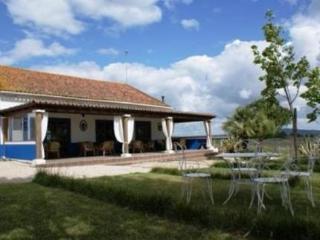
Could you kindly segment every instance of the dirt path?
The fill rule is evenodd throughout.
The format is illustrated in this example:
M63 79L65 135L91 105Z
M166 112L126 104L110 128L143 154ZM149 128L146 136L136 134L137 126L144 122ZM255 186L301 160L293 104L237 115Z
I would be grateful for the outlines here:
M102 164L98 165L76 166L66 167L46 168L45 170L52 173L57 173L64 176L68 176L78 178L90 178L94 177L107 176L120 175L132 173L144 173L148 172L155 167L174 168L178 167L178 161L171 161L169 162L148 162L123 166L119 166L105 165ZM22 163L14 161L0 161L0 183L15 182L26 182L31 181L33 177L39 169L33 167L27 163ZM213 161L201 161L198 167L207 167L211 165ZM194 164L194 162L188 162L189 165Z

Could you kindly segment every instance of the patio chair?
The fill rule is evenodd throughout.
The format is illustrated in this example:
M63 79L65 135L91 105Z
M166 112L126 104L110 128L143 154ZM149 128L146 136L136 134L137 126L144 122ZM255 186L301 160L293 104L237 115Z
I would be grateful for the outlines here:
M231 198L239 192L240 186L241 185L245 184L246 185L251 185L252 183L250 179L256 177L258 177L260 173L256 167L256 164L252 163L255 157L254 155L254 158L250 160L244 161L240 157L236 157L233 159L223 159L228 163L231 175L231 179L229 187L228 195L227 199L223 203L224 205L228 203ZM234 149L239 149L239 147L243 145L243 141L239 141L234 145ZM261 148L256 141L255 153L260 152ZM251 207L253 200L254 196L254 192L252 192L252 196L250 204ZM246 177L245 178L242 176L246 175Z
M308 156L308 166L306 171L299 171L299 168L291 159L288 163L286 167L285 171L281 172L281 175L288 178L291 177L299 177L303 179L305 187L305 191L308 199L313 207L315 207L315 204L313 194L312 181L313 172L315 164L317 157L313 155L309 155L311 156Z
M178 143L174 143L174 147L176 154L180 157L178 162L178 166L179 170L182 174L183 183L182 188L182 198L186 198L186 203L189 204L191 200L193 185L194 180L199 180L203 182L202 184L203 188L202 190L203 192L204 198L207 193L210 200L211 204L214 204L213 191L213 187L211 175L209 173L201 172L198 171L199 167L199 162L197 162L196 166L194 165L189 165L186 158L185 151L185 147L181 145Z
M149 141L145 143L143 147L144 150L147 151L152 152L150 151L155 151L155 142L153 141Z
M268 196L265 189L267 185L275 185L279 186L281 199L282 203L282 206L289 210L293 217L294 213L291 201L289 181L289 177L286 175L281 174L270 177L261 177L264 165L264 161L258 158L259 162L259 168L258 166L259 176L256 177L254 176L251 177L252 187L252 191L254 194L251 199L250 208L252 207L255 197L257 198L257 213L260 214L262 210L262 209L266 209L266 207L264 201L265 196L269 197Z
M48 157L49 157L49 154L56 154L54 155L58 158L60 158L60 150L61 146L59 142L57 141L50 141L52 142L48 142L47 145L47 149L46 149Z
M180 138L179 140L174 142L174 144L177 143L178 144L186 150L187 149L186 140L187 139Z
M84 142L80 144L80 148L83 155L86 156L87 156L87 154L91 152L94 156L95 154L95 148L93 143L91 142Z
M142 153L144 150L144 145L142 141L140 140L134 140L132 143L132 152L135 153Z
M114 151L114 141L104 141L97 149L97 150L102 152L103 156L105 156L107 154L112 154Z

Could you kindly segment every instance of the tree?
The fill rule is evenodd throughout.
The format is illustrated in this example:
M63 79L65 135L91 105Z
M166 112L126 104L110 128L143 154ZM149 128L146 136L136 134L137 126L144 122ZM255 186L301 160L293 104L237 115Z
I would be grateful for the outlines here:
M262 52L259 51L257 46L253 44L252 48L254 56L254 63L260 66L264 73L259 79L265 83L265 87L262 91L261 94L264 99L272 103L276 103L279 101L277 97L283 92L282 96L285 98L290 114L292 124L294 155L295 159L297 159L298 152L297 139L297 122L296 109L294 104L299 95L301 86L304 79L308 77L310 68L309 63L305 56L296 61L293 47L284 36L284 33L281 26L276 25L272 22L274 20L272 11L268 11L266 14L267 23L263 26L264 37L268 45Z
M307 104L314 110L306 116L308 117L308 118L310 122L315 121L320 113L320 68L316 67L310 72L308 81L305 85L307 86L307 91L301 95L303 98L307 100Z
M275 136L280 131L282 126L288 123L290 118L290 112L276 103L271 103L267 101L262 100L258 100L244 107L238 107L233 114L224 124L222 128L232 136L244 140L245 143L249 138L253 138L261 142L266 138Z
M247 107L251 109L255 112L263 111L268 119L270 119L275 122L275 124L277 127L280 132L281 127L290 123L290 117L291 115L289 110L285 108L280 106L278 102L270 102L263 99L259 99L248 105Z

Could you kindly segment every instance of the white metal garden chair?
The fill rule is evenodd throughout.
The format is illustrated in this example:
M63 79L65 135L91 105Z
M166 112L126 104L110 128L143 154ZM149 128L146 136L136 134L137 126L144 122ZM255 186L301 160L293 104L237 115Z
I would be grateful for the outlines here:
M213 186L212 181L211 174L203 172L199 172L200 164L198 160L192 162L194 163L189 165L185 154L185 147L182 145L178 143L174 143L175 152L179 155L179 169L182 174L183 181L182 190L182 197L187 199L186 200L187 204L189 204L191 200L192 192L193 188L193 184L195 180L199 180L202 181L202 190L204 195L208 195L211 204L214 204L213 191Z
M261 213L262 209L266 209L265 203L264 202L265 196L268 196L266 192L266 186L269 185L278 185L279 187L282 204L282 206L289 210L292 215L294 215L294 212L292 206L290 193L289 178L287 175L280 174L279 176L265 177L261 177L264 165L263 160L261 162L257 167L260 174L260 176L251 178L252 186L252 190L254 193L254 195L251 200L250 207L252 207L255 197L257 198L257 214Z
M303 179L305 187L305 191L308 199L311 203L312 206L315 207L314 196L313 198L312 178L314 168L317 158L315 155L312 155L308 156L308 166L306 171L299 171L299 169L297 165L291 160L287 163L286 170L282 172L281 173L282 176L286 176L287 178L292 177L299 177Z
M250 185L252 184L250 179L259 176L259 172L255 165L253 163L254 158L257 158L254 156L251 160L245 161L240 157L236 157L233 159L225 159L229 166L231 175L231 180L229 186L228 196L226 200L225 200L223 204L227 204L231 198L239 192L240 185ZM255 149L254 149L256 153L261 151L261 148L257 141L256 143L255 141ZM240 141L236 143L234 148L238 150L238 146L242 144L244 142ZM254 192L252 192L252 195L250 205L251 206L253 202L254 198ZM243 179L243 175L248 175L244 178ZM240 153L239 156L241 155ZM250 178L247 177L249 176Z

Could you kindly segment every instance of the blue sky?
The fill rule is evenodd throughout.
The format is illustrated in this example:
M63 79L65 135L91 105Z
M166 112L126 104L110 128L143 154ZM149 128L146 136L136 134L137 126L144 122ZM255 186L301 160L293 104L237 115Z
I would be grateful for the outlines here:
M216 132L221 132L220 126L236 107L256 99L263 86L257 79L261 72L252 63L251 44L257 44L261 49L265 46L261 29L264 22L264 15L267 9L272 9L275 13L277 22L284 25L288 38L296 48L298 56L307 55L313 66L319 65L320 53L320 0L168 0L98 0L94 1L80 0L4 0L0 1L0 63L4 64L100 79L106 79L125 82L124 68L128 68L128 82L157 97L165 95L168 102L177 109L189 111L203 111L216 113L218 117L214 126ZM297 105L302 128L317 128L318 124L306 124L305 114L308 110L303 100L299 99ZM123 54L128 50L128 55Z
M113 48L122 53L128 49L127 60L164 68L174 62L189 56L206 54L211 55L217 54L223 50L225 44L235 39L250 40L262 39L261 27L264 21L264 14L267 9L273 9L279 19L288 19L299 8L298 4L293 5L283 0L227 0L223 1L205 0L197 0L187 4L178 1L170 8L166 7L164 2L159 1L157 5L162 8L162 17L161 21L146 25L137 26L126 30L116 30L110 33L108 29L113 27L114 22L109 18L105 18L98 21L87 17L82 18L88 28L76 35L65 33L58 35L43 36L43 41L49 43L53 40L58 41L65 47L79 49L79 53L64 59L37 58L17 63L17 65L27 67L31 64L42 63L45 59L48 63L67 60L80 61L91 59L101 64L125 60L124 53L117 56L102 56L96 52L99 48ZM1 39L1 51L5 51L13 48L16 41L25 37L27 31L33 34L36 29L28 24L19 25L15 23L5 4L0 4L0 10L2 35ZM199 29L186 30L181 24L182 19L194 19L199 22Z

